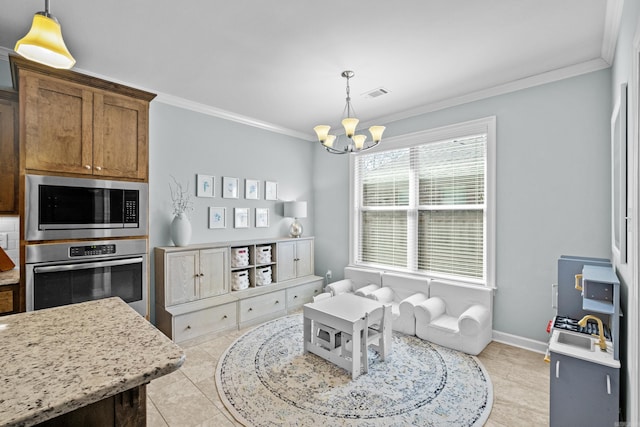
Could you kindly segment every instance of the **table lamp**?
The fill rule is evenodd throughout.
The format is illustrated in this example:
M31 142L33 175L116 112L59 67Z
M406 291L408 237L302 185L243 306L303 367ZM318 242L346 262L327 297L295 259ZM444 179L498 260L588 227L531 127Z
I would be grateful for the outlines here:
M303 225L297 220L300 218L307 218L307 201L289 201L284 203L284 216L287 217L294 218L294 220L290 227L290 236L297 238L301 237L303 230Z

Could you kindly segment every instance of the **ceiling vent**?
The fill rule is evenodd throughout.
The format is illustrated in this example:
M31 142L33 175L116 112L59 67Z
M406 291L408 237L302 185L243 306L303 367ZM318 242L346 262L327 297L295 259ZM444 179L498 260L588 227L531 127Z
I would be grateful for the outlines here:
M380 96L385 95L389 93L389 90L381 87L370 91L363 94L364 97L369 98L376 98Z

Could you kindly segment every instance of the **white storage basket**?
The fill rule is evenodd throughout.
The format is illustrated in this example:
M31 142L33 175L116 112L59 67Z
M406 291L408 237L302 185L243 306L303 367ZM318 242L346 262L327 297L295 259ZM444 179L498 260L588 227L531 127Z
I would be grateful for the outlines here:
M272 271L270 266L264 268L260 268L256 270L256 286L262 286L267 285L272 283Z
M271 263L271 246L260 246L256 247L256 264L266 264Z
M244 267L249 265L249 252L247 247L242 247L240 248L232 248L231 253L231 263L232 267Z
M232 286L232 290L240 290L245 289L249 287L249 274L247 270L244 270L236 272L232 272L231 278Z

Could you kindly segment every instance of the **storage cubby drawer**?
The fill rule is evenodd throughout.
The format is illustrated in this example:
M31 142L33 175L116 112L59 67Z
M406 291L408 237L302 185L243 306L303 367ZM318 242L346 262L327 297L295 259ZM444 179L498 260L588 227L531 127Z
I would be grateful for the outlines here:
M239 302L239 311L240 323L252 321L259 318L282 313L283 315L286 311L286 294L284 289L280 291L274 292L241 300Z
M298 308L306 303L311 302L314 296L322 292L323 283L322 280L318 280L318 281L290 288L286 290L287 298L287 309L289 310Z
M173 338L175 342L180 342L206 334L232 328L237 324L237 303L234 302L180 315L174 317L174 336Z

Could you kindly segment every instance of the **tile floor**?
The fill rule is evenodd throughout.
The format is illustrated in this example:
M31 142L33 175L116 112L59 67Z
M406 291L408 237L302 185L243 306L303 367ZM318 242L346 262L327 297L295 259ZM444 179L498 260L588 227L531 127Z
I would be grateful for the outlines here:
M147 388L147 425L151 427L178 426L220 427L240 426L226 410L218 396L214 377L218 359L230 344L247 330L230 332L207 340L200 339L181 345L185 350L187 358L182 368L171 374L152 381ZM494 386L494 402L491 414L485 426L548 426L549 396L549 365L543 361L543 355L499 343L493 342L478 356L488 371Z

